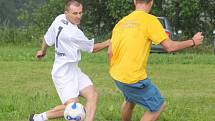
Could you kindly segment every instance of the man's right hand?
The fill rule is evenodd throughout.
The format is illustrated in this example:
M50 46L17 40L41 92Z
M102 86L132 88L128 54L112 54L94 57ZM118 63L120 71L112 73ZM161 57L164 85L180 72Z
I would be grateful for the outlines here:
M37 50L36 56L38 59L42 59L46 54L44 51L40 50L38 52Z
M204 37L202 34L202 32L199 32L195 34L192 38L195 43L195 46L197 46L201 44L202 44Z

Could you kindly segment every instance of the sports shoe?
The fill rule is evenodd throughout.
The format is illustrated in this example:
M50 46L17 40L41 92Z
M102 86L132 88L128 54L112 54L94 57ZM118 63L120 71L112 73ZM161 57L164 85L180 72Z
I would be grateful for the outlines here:
M29 121L34 121L34 119L33 118L35 114L31 114L29 117Z

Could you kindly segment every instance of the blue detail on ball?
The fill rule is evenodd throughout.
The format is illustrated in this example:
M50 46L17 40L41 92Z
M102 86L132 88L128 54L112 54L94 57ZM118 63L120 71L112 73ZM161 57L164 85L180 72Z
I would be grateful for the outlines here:
M76 105L75 101L71 107L72 109L76 109L77 107L77 103Z
M67 116L66 119L69 120L81 121L81 117L79 116L74 117L74 118L70 116Z

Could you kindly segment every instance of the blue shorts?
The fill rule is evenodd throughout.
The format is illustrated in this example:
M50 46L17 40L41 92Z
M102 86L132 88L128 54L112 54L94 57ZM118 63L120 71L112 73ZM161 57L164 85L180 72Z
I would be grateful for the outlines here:
M161 95L159 91L156 86L152 83L151 84L151 80L147 78L147 79L139 81L139 82L132 84L128 84L122 83L118 81L115 81L116 86L120 89L124 96L126 101L135 103L145 107L146 108L151 112L155 112L159 111L159 110L164 102L164 98Z

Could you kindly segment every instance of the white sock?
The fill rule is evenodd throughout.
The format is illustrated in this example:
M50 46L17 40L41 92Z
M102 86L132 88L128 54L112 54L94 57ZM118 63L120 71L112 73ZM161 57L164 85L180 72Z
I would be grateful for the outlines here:
M46 112L42 113L43 120L46 121L48 120Z
M48 119L46 113L46 112L39 114L35 114L34 118L32 118L36 121L47 121Z

